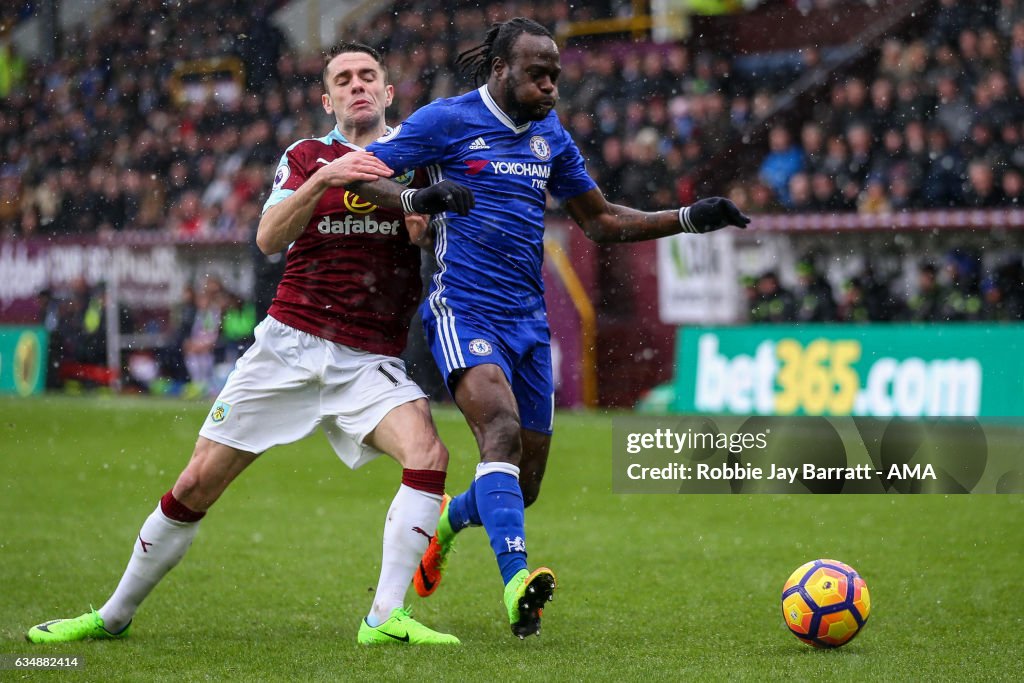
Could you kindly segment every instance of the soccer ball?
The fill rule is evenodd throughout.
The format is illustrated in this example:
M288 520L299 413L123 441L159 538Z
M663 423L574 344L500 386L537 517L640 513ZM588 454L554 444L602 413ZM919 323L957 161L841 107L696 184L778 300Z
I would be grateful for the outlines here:
M870 612L870 596L865 582L852 567L832 559L820 559L806 563L794 571L784 585L782 595L782 612L788 628L800 640L810 645L821 648L835 648L848 643L860 632L867 620Z

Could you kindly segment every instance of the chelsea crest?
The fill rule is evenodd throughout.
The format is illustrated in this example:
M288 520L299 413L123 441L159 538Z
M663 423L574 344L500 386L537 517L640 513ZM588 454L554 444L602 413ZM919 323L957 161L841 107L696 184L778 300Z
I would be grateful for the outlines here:
M549 145L543 136L536 135L531 138L529 144L532 152L540 161L547 161L551 155L551 151Z

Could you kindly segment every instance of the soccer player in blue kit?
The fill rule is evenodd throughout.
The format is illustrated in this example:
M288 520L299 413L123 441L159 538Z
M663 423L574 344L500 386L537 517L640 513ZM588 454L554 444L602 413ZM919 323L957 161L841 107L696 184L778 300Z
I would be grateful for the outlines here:
M398 175L415 168L428 168L432 182L450 179L472 190L476 205L467 215L439 214L433 222L438 269L421 310L428 343L449 389L477 439L482 458L470 487L443 506L437 530L413 580L420 596L430 595L437 587L456 533L470 525L485 527L505 584L504 599L513 634L522 638L539 632L542 608L552 596L557 581L549 568L528 570L523 509L537 499L548 456L553 425L554 387L542 275L544 219L547 192L562 202L588 237L597 242L621 242L653 239L682 232L704 233L731 225L743 228L749 221L731 201L715 196L672 211L645 212L609 203L587 173L581 154L554 112L561 58L549 31L530 19L516 18L491 28L482 45L459 56L460 65L485 84L477 90L427 105L367 149ZM407 213L412 190L402 194Z

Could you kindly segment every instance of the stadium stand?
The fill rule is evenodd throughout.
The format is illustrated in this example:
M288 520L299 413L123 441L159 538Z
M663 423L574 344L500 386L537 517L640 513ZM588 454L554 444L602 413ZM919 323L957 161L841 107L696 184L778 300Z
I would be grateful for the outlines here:
M588 160L590 170L612 200L665 209L710 193L727 194L756 216L759 229L931 228L938 224L988 228L1017 223L1024 185L1024 4L1017 0L870 2L859 0L774 0L757 9L813 17L832 12L865 30L886 5L903 21L865 46L788 34L774 39L782 49L755 53L741 46L751 29L744 16L695 18L693 40L663 44L617 37L566 40L560 112ZM0 149L0 238L112 235L129 232L169 233L180 239L250 240L279 151L295 139L322 133L323 119L308 105L319 86L321 60L292 51L269 18L279 2L263 0L240 9L231 0L115 1L98 27L62 35L56 60L27 63L0 39ZM454 56L475 43L491 22L526 13L561 35L574 22L621 10L621 2L570 9L568 3L450 2L439 12L435 3L419 0L397 12L379 11L361 26L344 27L343 35L383 49L397 94L389 119L396 122L434 98L453 95L469 85L454 69ZM967 279L955 280L948 266L959 258L951 248L934 260L943 287L965 290L971 312L939 312L940 319L1017 318L1023 305L1019 263L973 258ZM833 319L913 319L909 301L921 295L914 273L911 286L894 292L891 274L866 272L832 269ZM631 327L637 304L624 293L636 285L636 266L652 254L596 248L595 296L607 339ZM798 317L796 303L766 317L755 312L778 308L765 293L750 302L753 320ZM216 96L189 81L190 74L220 72ZM798 273L792 269L773 273L782 291L798 287ZM708 40L708 26L721 28L723 40ZM882 301L857 312L856 298ZM910 6L922 9L911 22L905 17ZM646 340L660 354L665 342ZM814 269L829 269L818 255Z

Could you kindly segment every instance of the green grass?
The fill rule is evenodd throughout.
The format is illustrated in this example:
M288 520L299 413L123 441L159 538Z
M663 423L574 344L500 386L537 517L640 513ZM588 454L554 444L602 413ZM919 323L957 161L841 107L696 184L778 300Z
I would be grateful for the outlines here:
M44 398L0 403L0 654L83 655L87 668L74 676L81 680L779 680L991 680L1018 677L1024 617L1021 557L1024 546L1024 496L612 495L611 490L611 419L604 415L560 414L543 496L527 514L531 560L554 567L561 583L557 597L545 614L543 636L520 642L511 636L503 614L500 579L483 532L464 533L444 585L430 600L410 599L416 615L429 625L461 636L464 645L456 651L390 648L362 649L354 643L359 620L369 608L378 570L381 526L400 472L390 459L352 472L340 464L321 435L266 454L231 487L205 520L191 552L144 604L129 640L32 647L22 639L29 625L101 605L120 577L139 527L184 466L208 405L154 400ZM873 612L863 634L839 651L818 651L801 644L786 631L779 608L780 586L799 563L830 556L856 566L872 590ZM460 415L440 408L436 422L452 453L449 490L460 490L472 475L477 453Z

